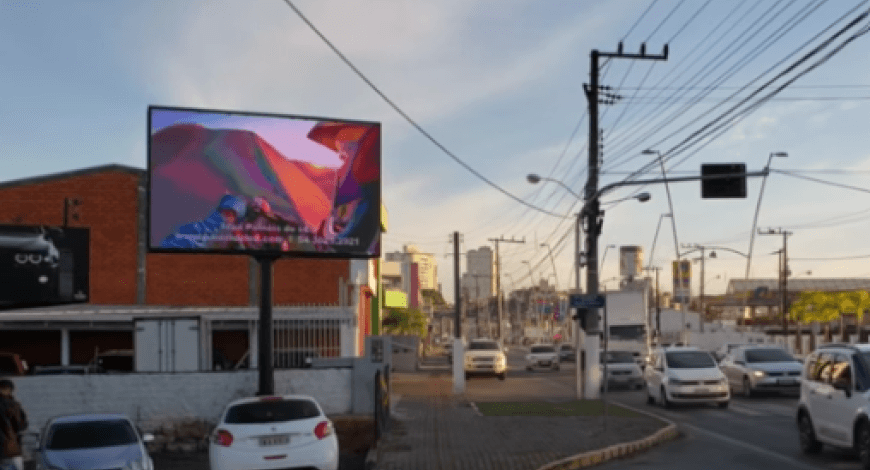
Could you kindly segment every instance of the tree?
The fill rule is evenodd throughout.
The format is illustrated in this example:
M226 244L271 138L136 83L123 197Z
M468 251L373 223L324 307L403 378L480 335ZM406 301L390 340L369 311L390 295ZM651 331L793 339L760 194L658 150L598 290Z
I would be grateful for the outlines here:
M425 336L428 323L428 319L424 313L418 309L406 308L393 308L385 308L386 314L382 323L384 332L388 334L405 335L416 335L421 338Z

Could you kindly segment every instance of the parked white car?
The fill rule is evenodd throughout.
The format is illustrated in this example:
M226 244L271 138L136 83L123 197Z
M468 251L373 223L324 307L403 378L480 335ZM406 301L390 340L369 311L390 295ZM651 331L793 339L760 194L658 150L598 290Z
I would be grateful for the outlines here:
M651 364L643 370L647 394L647 403L652 404L657 402L664 407L669 407L675 403L715 403L720 408L726 408L730 400L730 393L727 380L710 353L697 347L675 347L657 348L651 355Z
M634 388L638 390L642 389L644 384L643 372L637 362L634 353L630 351L608 351L606 354L602 351L599 357L602 365L602 373L604 373L603 367L606 361L607 375L607 388L620 387ZM602 387L605 385L602 380Z
M864 469L870 469L870 411L867 406L870 401L870 344L828 344L821 347L806 357L797 414L797 423L801 448L804 453L811 454L820 452L825 444L838 448L856 450Z
M468 378L472 375L495 375L501 380L505 380L507 369L506 349L502 348L497 341L486 339L476 339L469 342L465 351L464 358L464 365L465 377Z
M559 370L560 366L560 362L559 355L554 345L548 344L535 344L530 347L530 351L526 356L525 360L526 364L526 370L531 371L534 369L542 369Z
M313 397L304 395L288 395L244 398L231 402L222 413L210 440L209 456L210 470L264 470L294 468L314 468L320 470L337 470L339 463L338 441L332 423L326 416L319 404Z
M743 395L749 397L760 391L765 391L798 394L800 390L800 380L803 364L792 356L783 347L771 345L748 345L733 349L731 353L725 356L720 363L720 368L728 379L731 390L740 390Z

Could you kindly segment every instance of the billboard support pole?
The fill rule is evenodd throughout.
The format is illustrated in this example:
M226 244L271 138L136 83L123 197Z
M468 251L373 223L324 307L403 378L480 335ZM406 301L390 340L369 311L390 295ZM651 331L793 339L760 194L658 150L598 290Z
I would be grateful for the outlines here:
M260 303L258 341L258 366L259 384L258 395L263 396L274 394L273 343L272 307L273 263L280 256L263 254L254 256L260 267Z

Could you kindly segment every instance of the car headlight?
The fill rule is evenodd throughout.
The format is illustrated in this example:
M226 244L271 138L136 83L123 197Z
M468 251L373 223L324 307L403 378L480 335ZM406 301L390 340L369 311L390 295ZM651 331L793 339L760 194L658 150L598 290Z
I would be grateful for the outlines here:
M765 372L757 370L756 370L751 373L757 378L763 378L766 374Z

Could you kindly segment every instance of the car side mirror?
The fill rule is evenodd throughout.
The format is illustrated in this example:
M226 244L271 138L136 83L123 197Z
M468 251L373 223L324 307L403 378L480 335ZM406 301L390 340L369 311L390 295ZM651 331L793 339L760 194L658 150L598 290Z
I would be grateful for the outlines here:
M848 398L851 396L851 381L847 379L836 379L832 384L833 388L837 390L842 390Z

